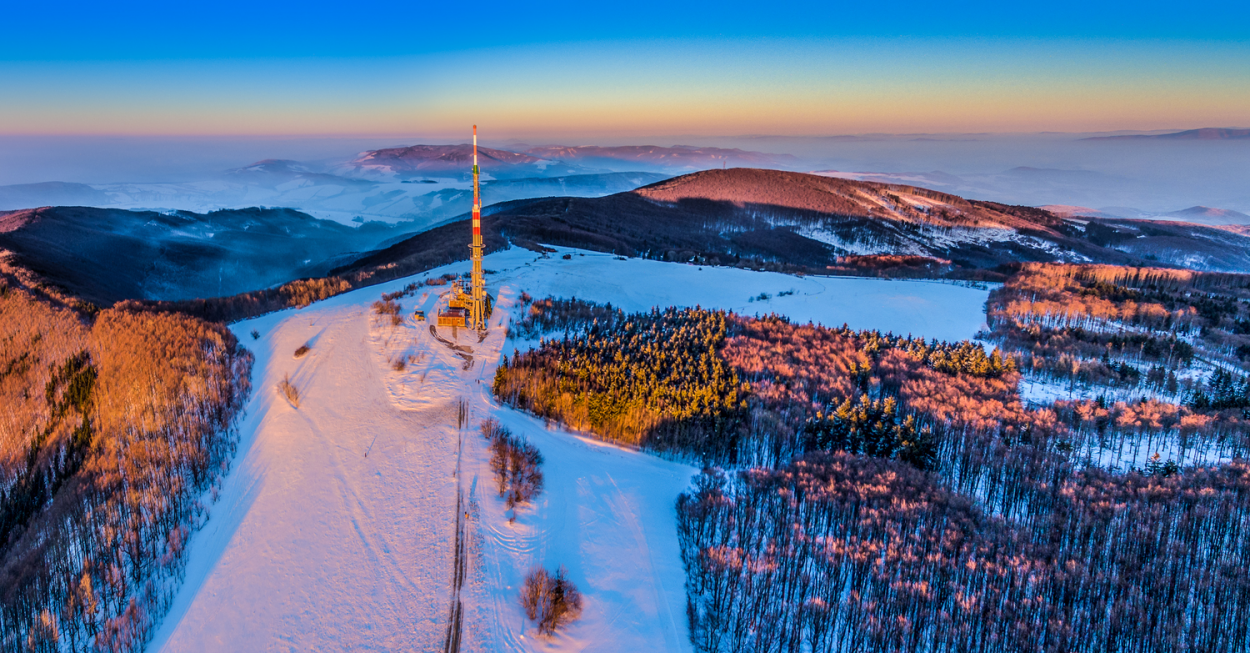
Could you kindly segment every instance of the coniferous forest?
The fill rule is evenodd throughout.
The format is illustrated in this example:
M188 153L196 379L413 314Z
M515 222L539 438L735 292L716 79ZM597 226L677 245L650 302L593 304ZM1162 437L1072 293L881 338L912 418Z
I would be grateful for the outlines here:
M1174 403L1156 397L1134 401L1068 400L1030 407L1018 395L1019 360L970 342L946 343L699 309L669 309L629 315L608 305L551 299L534 301L513 333L539 344L504 361L493 387L501 401L600 437L701 464L706 468L677 505L678 532L687 575L688 615L693 641L701 651L986 651L1009 650L1067 651L1245 650L1250 638L1243 616L1250 608L1250 581L1243 572L1250 560L1250 470L1242 461L1250 447L1250 426L1237 401L1248 381L1232 372L1218 372L1194 386L1209 399ZM1161 448L1180 457L1139 456Z

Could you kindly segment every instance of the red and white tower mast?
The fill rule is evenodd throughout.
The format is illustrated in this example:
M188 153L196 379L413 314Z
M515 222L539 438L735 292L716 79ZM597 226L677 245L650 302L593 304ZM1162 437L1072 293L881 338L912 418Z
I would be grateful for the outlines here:
M479 179L479 169L477 153L477 138L476 125L473 125L473 163L472 172L473 176L472 235L471 251L472 269L469 324L466 326L479 331L486 331L486 295L482 271L482 257L483 243L481 233L481 209Z

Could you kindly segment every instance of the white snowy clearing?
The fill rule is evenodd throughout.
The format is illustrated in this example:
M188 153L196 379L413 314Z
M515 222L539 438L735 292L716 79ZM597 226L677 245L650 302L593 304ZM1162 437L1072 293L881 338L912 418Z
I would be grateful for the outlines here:
M495 404L488 390L505 341L503 325L516 317L520 292L608 301L628 311L694 304L749 313L781 312L796 320L894 331L950 340L969 338L983 326L986 291L946 284L794 276L644 261L562 249L549 257L514 248L485 258L488 288L498 299L487 339L460 332L456 351L431 335L428 323L411 320L413 308L432 314L443 286L425 287L403 300L405 321L397 326L369 309L382 293L468 265L460 264L237 324L232 330L256 355L253 396L248 405L238 452L204 529L192 536L186 578L149 650L432 650L444 648L450 630L457 551L463 556L459 648L466 651L596 651L689 650L682 569L675 529L675 502L695 468L546 427L542 421ZM534 502L508 514L494 489L487 446L477 427L489 415L537 446L544 457L545 486ZM517 595L524 573L536 564L565 567L585 598L581 618L554 638L540 637L524 617ZM275 387L287 374L300 393L296 409ZM305 342L312 349L298 360L292 353Z

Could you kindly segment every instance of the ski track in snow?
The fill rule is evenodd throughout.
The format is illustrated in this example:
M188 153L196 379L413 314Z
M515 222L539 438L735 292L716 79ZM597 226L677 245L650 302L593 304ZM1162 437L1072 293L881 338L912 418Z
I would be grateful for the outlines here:
M505 341L503 325L517 318L520 292L607 301L630 312L673 305L724 308L748 314L777 312L795 319L956 340L970 337L983 326L986 291L939 283L794 276L638 260L561 248L547 259L527 250L513 249L486 257L487 285L498 296L490 334L483 342L463 331L456 341L473 349L471 366L410 316L419 307L432 317L442 286L424 287L401 301L406 319L399 327L370 313L372 301L413 281L469 267L458 264L236 324L231 329L256 355L254 390L242 425L240 448L205 527L192 536L185 581L148 650L189 651L316 650L436 650L446 637L452 581L458 483L467 497L468 578L461 593L464 609L461 651L689 651L682 569L675 527L675 497L687 487L695 468L549 427L543 421L494 403L488 390ZM534 502L506 515L489 468L489 452L477 426L490 415L537 446L544 456L545 488ZM585 597L582 617L554 638L540 637L525 620L517 595L525 573L534 565L564 566ZM286 373L302 394L295 410L275 388ZM457 405L464 399L470 419L462 431L457 428ZM462 439L461 478L456 479L457 442ZM311 341L311 352L296 360L293 351ZM397 373L390 363L403 358L407 368ZM748 301L762 292L774 296L767 301Z

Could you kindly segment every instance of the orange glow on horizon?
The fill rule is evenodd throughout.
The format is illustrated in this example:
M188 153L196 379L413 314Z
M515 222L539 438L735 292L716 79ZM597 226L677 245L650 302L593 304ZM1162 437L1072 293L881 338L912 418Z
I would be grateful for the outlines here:
M197 62L0 65L0 84L10 95L0 107L0 134L333 136L419 133L434 138L456 139L470 113L503 138L618 138L652 136L802 135L880 133L1090 132L1247 125L1250 102L1250 45L1185 45L1163 50L1150 44L1088 43L862 43L752 43L709 46L673 44L596 46L478 52L414 59L319 61ZM486 102L470 101L484 90Z

